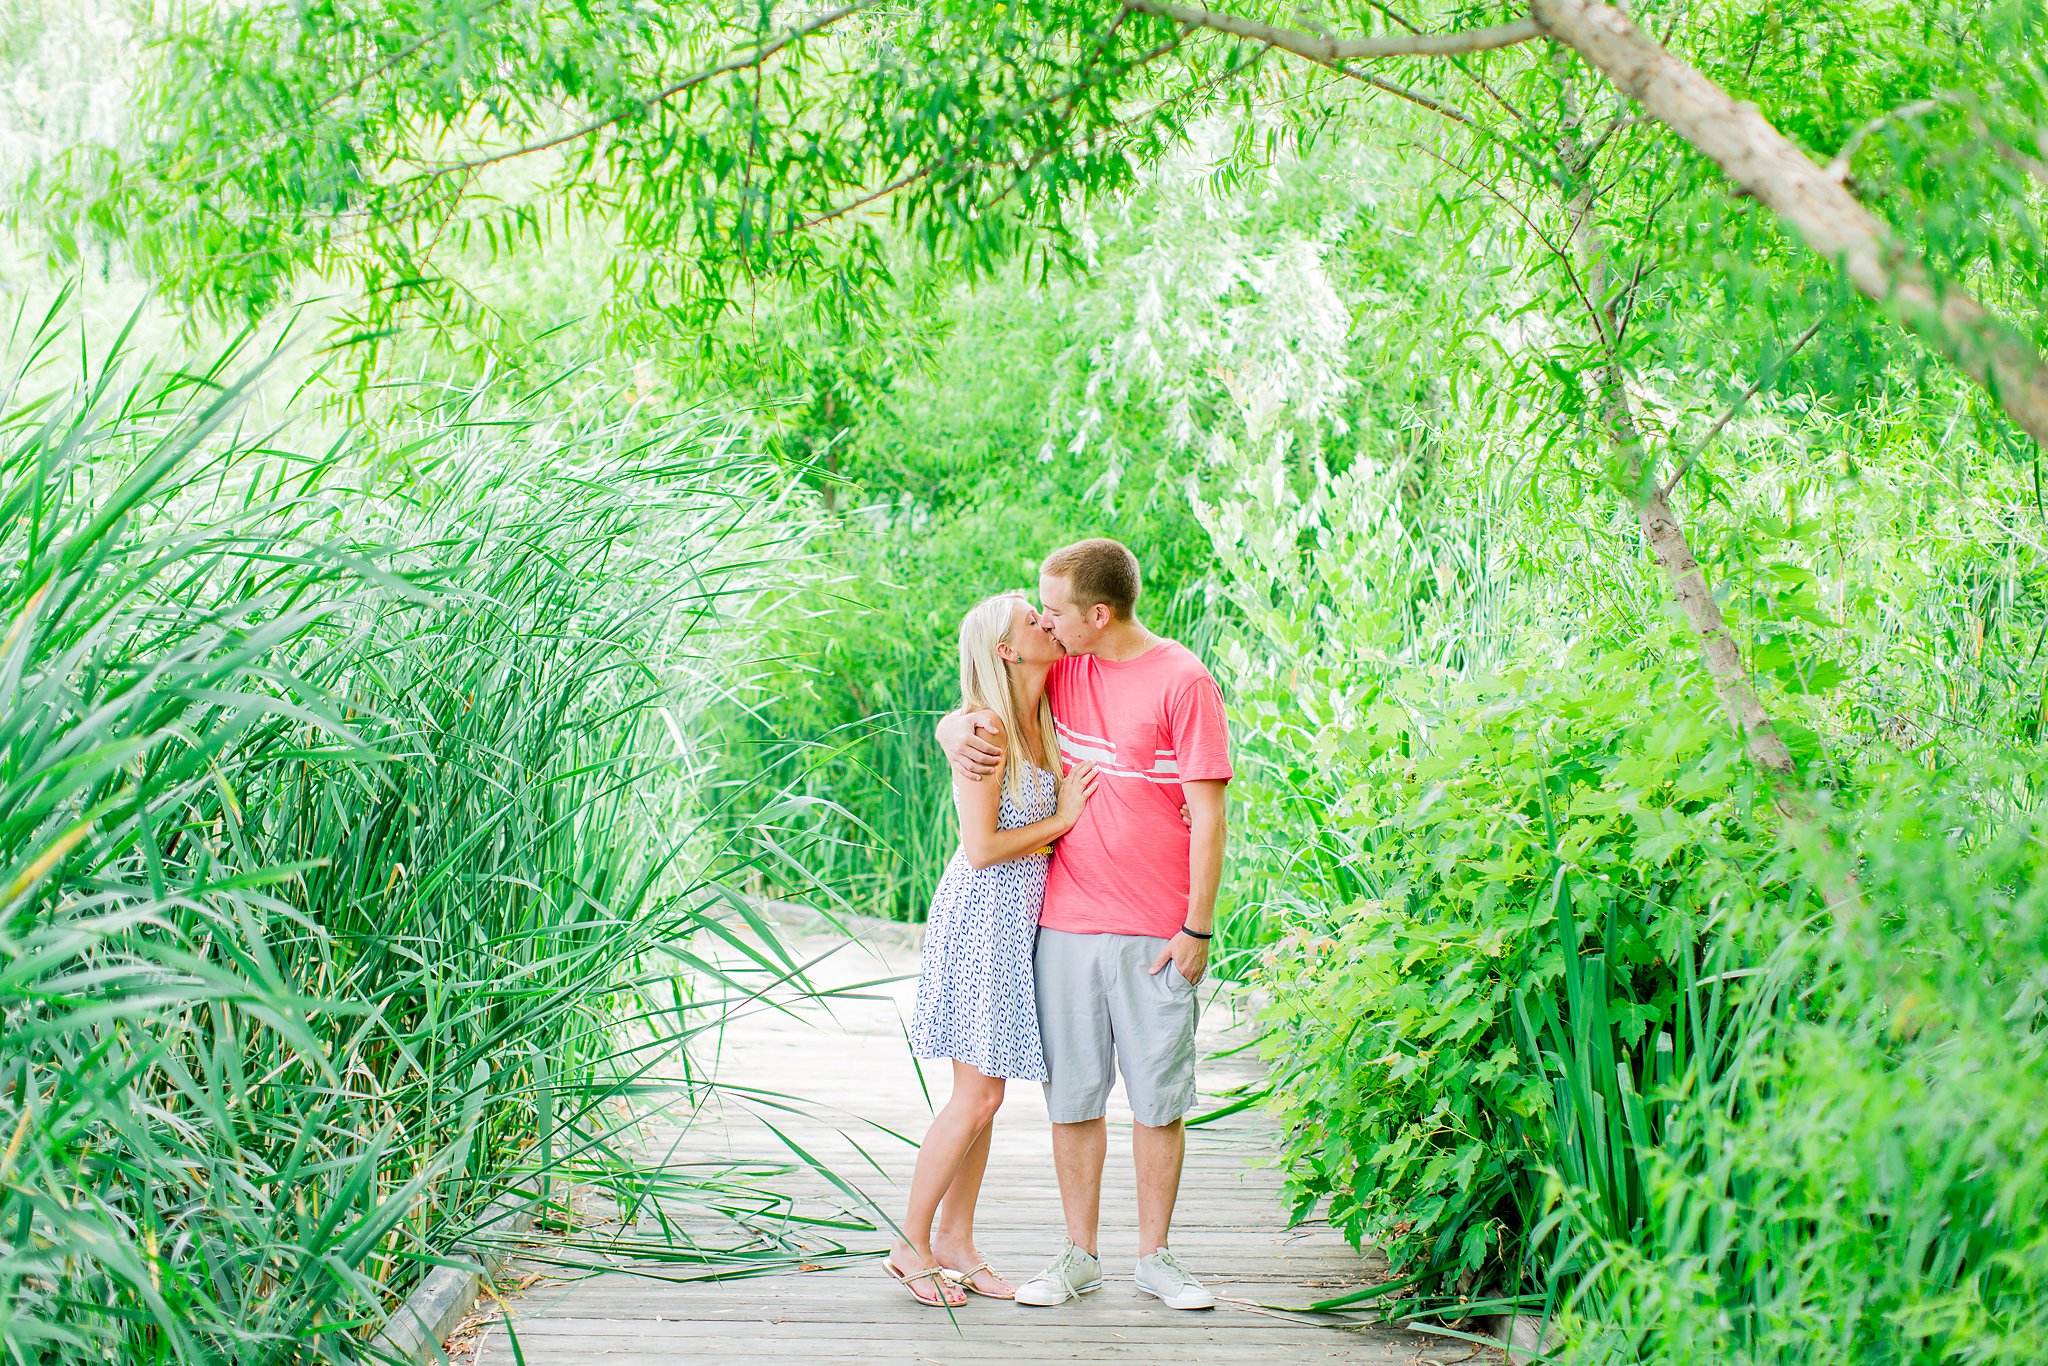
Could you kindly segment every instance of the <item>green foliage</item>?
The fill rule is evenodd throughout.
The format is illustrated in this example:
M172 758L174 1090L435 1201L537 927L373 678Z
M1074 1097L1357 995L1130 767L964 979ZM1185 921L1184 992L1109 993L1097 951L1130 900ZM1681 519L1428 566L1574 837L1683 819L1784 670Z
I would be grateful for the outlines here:
M890 7L867 0L795 15L764 5L736 10L461 0L351 0L333 5L177 10L156 38L157 78L138 88L138 148L82 147L60 174L39 175L27 193L52 203L56 247L69 255L97 236L118 234L152 274L230 313L276 304L308 270L349 276L360 293L355 338L374 342L401 315L489 334L520 319L496 313L478 264L539 247L578 224L610 246L604 289L614 336L630 345L715 339L706 324L758 303L762 278L789 288L823 322L873 321L890 268L889 223L907 224L924 249L983 264L1022 245L1021 229L1072 198L1129 184L1132 149L1155 144L1176 116L1167 108L1121 108L1134 71L1178 47L1154 20L1125 24L1089 10L1038 13L977 5Z
M2041 799L2048 597L2038 450L1968 388L1684 142L1547 41L1461 58L1309 66L1241 37L1106 6L936 4L776 12L444 0L173 10L153 42L134 133L35 168L18 200L67 262L116 244L179 295L234 317L333 279L352 290L339 327L362 367L464 347L533 374L564 317L595 312L613 364L758 402L754 431L835 517L819 583L780 603L763 681L723 679L720 838L775 891L824 886L854 908L917 917L952 842L944 775L924 734L952 697L952 629L968 602L1021 583L1047 546L1096 531L1132 541L1151 570L1148 618L1217 663L1241 742L1225 950L1256 944L1297 1205L1383 1243L1418 1285L1405 1307L1540 1306L1584 1361L2021 1361L2039 1353L2044 1255ZM608 934L579 938L586 901L646 915L634 865L577 863L621 819L643 695L549 640L580 637L530 576L517 648L460 612L504 529L458 517L467 475L388 515L412 544L487 548L397 566L400 583L447 574L437 607L319 562L343 611L278 640L322 642L343 675L277 664L282 699L378 750L302 757L385 825L372 860L453 859L482 924L534 926L511 886L542 888L571 941L614 971ZM1968 289L2036 350L2048 339L2045 12L2031 1L1696 6L1652 0L1635 19L1833 169L1946 290ZM546 776L487 830L529 831L554 861L511 871L453 833L501 799L431 781L447 733ZM1636 522L1667 497L1742 665L1709 679ZM502 649L544 722L487 731L446 683ZM1792 751L1794 773L1768 787L1730 731L1714 691L1748 687ZM419 1101L422 1132L502 1148L547 1118L486 1087L482 1127ZM1336 32L1448 31L1516 11L1366 6L1318 16ZM188 760L176 791L198 820L270 831L272 805L220 797ZM316 924L359 925L369 886L300 871L325 891ZM386 751L437 759L397 789L440 822L427 832L386 799ZM638 658L647 597L630 594L598 637ZM470 979L511 967L435 910ZM335 853L271 833L237 871ZM307 932L279 960L295 967L357 948ZM319 711L375 672L362 718ZM543 494L477 475L481 491L531 510ZM62 836L62 823L8 847L17 865ZM212 886L165 854L169 888ZM1232 12L1299 24L1293 9L1260 2ZM558 698L580 666L608 681Z
M1290 1135L1286 1159L1302 1213L1319 1204L1353 1237L1377 1241L1424 1289L1549 1305L1586 1359L1624 1361L2023 1361L2039 1331L2042 1168L2036 1156L2048 1021L2041 1008L2040 838L2031 815L2039 762L2015 769L1978 747L1951 780L1908 759L1832 765L1861 806L1839 820L1858 842L1860 899L1853 915L1823 914L1810 888L1831 876L1826 860L1779 845L1770 812L1720 722L1674 686L1672 642L1574 648L1435 689L1398 674L1346 713L1314 726L1313 793L1251 809L1280 828L1266 843L1318 841L1276 874L1295 908L1264 959L1277 1103ZM1299 792L1306 779L1300 743L1276 725L1248 737L1261 790Z
M1008 319L970 310L899 411L849 425L838 472L901 499L889 526L929 528L931 540L863 539L844 559L854 582L950 583L928 567L1037 514L1000 455L1036 429L1110 488L1181 486L1213 549L1221 665L1240 745L1228 933L1259 942L1275 1088L1298 1205L1382 1245L1416 1284L1400 1312L1483 1303L1550 1311L1586 1360L1792 1360L1810 1348L1814 1321L1843 1322L1842 1359L2016 1360L2033 1325L2022 1264L2041 1237L2026 1107L1995 1106L1991 1087L1898 1057L1891 1002L1841 976L1845 965L1903 964L1936 942L1940 962L1989 963L2023 916L1931 934L1919 924L1928 896L1879 877L1871 840L1898 860L2027 885L1987 860L2038 795L2038 764L2007 765L1998 747L2039 743L2043 590L2031 466L1995 443L1956 450L1979 400L1854 323L1850 347L1793 355L1769 338L1772 312L1637 312L1661 354L1637 390L1674 459L1720 423L1719 446L1688 467L1693 539L1764 702L1860 863L1865 936L1847 951L1813 888L1840 876L1826 852L1787 841L1645 563L1597 424L1543 414L1581 365L1562 320L1527 293L1544 264L1539 225L1434 200L1373 154L1312 149L1265 181L1218 182L1215 143L1197 145L1094 231L1101 274L1075 294L1060 341L1078 377L1032 408L1009 404L986 374L1038 375ZM2040 1029L2024 966L1969 1051L2010 1050L1997 1084L2016 1097L2037 1094ZM1733 335L1758 348L1755 395L1718 358ZM921 650L875 657L877 696L913 675ZM1866 1167L1861 1206L1840 1201L1843 1156ZM1905 1145L1872 1096L1925 1118ZM1884 1260L1896 1236L1931 1250L1908 1268ZM812 789L820 799L863 793L863 781L839 776ZM1982 849L1921 842L1957 829L1984 831ZM907 811L872 823L884 835L930 817ZM1915 809L1927 825L1909 839L1887 824ZM1924 998L1962 1003L1972 991L1944 981ZM903 762L933 761L910 726ZM942 434L927 447L900 440L906 427ZM862 617L831 623L840 650Z
M1268 950L1269 971L1285 982L1268 1013L1293 1177L1305 1208L1327 1194L1330 1218L1355 1239L1379 1242L1396 1262L1446 1281L1511 1273L1541 1215L1549 1116L1628 1122L1590 1097L1624 1074L1632 1097L1654 1096L1673 1061L1671 1027L1697 943L1756 894L1770 845L1754 836L1754 797L1735 750L1712 715L1645 705L1670 683L1653 656L1579 650L1426 698L1388 689L1342 734L1330 756L1343 775L1330 807L1344 814L1320 833L1367 898L1308 917ZM1631 1155L1656 1146L1661 1125L1653 1107L1629 1129L1560 1152L1600 1157L1601 1171L1577 1171L1574 1188L1605 1201L1605 1227L1628 1230L1642 1218L1644 1192ZM1596 1044L1607 1051L1581 1074L1554 1074L1543 1058L1562 1065Z
M952 305L958 332L936 349L933 367L895 375L850 417L825 472L816 457L807 473L846 510L838 531L816 544L825 581L783 606L762 648L777 662L729 714L722 780L751 795L727 802L734 813L764 809L772 818L738 834L768 889L794 895L819 889L860 913L919 921L958 839L947 768L931 740L932 723L958 703L958 625L970 605L999 590L1037 591L1037 564L1052 548L1089 535L1116 535L1138 549L1148 573L1140 613L1152 626L1205 650L1215 630L1203 580L1209 561L1206 538L1171 485L1135 475L1121 488L1090 449L1062 449L1053 426L1078 381L1076 352L1084 337L1067 290L969 294ZM1128 460L1143 472L1165 458L1139 423L1111 420L1105 440L1123 435ZM1010 382L988 385L991 370Z
M1199 402L1202 463L1186 481L1238 628L1221 648L1241 750L1231 877L1241 914L1261 912L1268 1048L1299 1208L1384 1245L1414 1286L1399 1312L1479 1302L1551 1311L1588 1360L1793 1360L1815 1321L1844 1321L1847 1360L1887 1335L1900 1360L2017 1360L2034 1311L2004 1276L2042 1237L2023 1209L2037 1177L2011 1144L2027 1110L1982 1107L1974 1077L1922 1076L1927 1131L1903 1152L1876 1115L1859 1136L1873 1203L1841 1207L1829 1135L1793 1118L1849 1114L1896 1063L1882 1001L1854 1007L1813 886L1840 883L1832 855L1788 842L1643 562L1599 427L1538 414L1547 386L1578 382L1564 327L1528 296L1542 226L1428 201L1421 213L1370 157L1325 152L1302 161L1338 208L1291 214L1223 246L1185 229L1194 212L1242 225L1289 191L1234 187L1218 202L1165 177L1131 210L1147 271L1105 352L1115 379L1137 333L1160 357L1130 390L1168 415ZM2039 794L2040 631L2048 620L2031 469L1996 447L1954 448L1976 400L1891 349L1862 352L1847 407L1833 383L1844 355L1764 357L1761 393L1728 409L1716 349L1760 320L1643 312L1665 357L1633 386L1674 452L1695 444L1718 409L1741 479L1693 463L1690 533L1756 687L1861 866L1866 964L1907 963L1926 943L1957 964L1995 961L2003 923L1937 937L1915 927L1926 896L1878 878L1869 841L1892 841L1900 866L1956 859L1956 885L1993 869L1958 830L2003 849ZM1318 332L1325 288L1360 318L1336 353L1288 344ZM1979 1154L1976 1171L1932 1145L1947 1106L1974 1117L1953 1151ZM1943 1251L1902 1272L1878 1252L1895 1234ZM2039 1056L2039 1023L2024 1005L2019 1036L1991 1034L2021 1059ZM1997 1304L1929 1331L1933 1304ZM1972 1218L1976 1241L1951 1239L1934 1205ZM1924 1208L1907 1209L1908 1172L1941 1188ZM1836 1040L1826 1066L1798 1041L1823 1028ZM1291 259L1298 289L1256 270L1268 258ZM1200 283L1234 269L1243 287L1221 295ZM1924 829L1903 839L1892 822L1918 808ZM2015 1096L2039 1087L2004 1071Z
M675 976L691 936L721 915L690 839L696 775L677 743L709 692L699 671L728 650L723 600L771 538L752 510L773 476L724 462L702 428L549 430L481 392L449 393L417 416L402 465L381 469L235 432L246 411L236 357L191 374L114 353L69 385L46 378L60 329L16 335L18 371L0 426L0 792L0 1349L36 1361L346 1359L356 1332L471 1231L484 1206L529 1180L571 1177L631 1200L658 1174L622 1148L637 1106L663 1099L645 1069L716 1019ZM716 1180L677 1184L675 1204L720 1202ZM698 1262L723 1256L716 1241L673 1251Z
M734 356L795 378L812 370L805 331L854 337L899 331L897 280L917 282L916 317L932 297L911 256L986 274L1022 256L1041 270L1092 263L1085 225L1218 112L1243 111L1223 174L1255 178L1278 146L1326 137L1436 164L1447 203L1499 201L1543 228L1542 291L1587 303L1609 286L1574 276L1573 231L1542 212L1596 180L1625 298L1613 343L1646 369L1664 355L1660 318L1709 308L1736 315L1764 302L1782 342L1817 311L1872 323L1751 201L1729 199L1722 173L1542 41L1459 59L1397 58L1344 67L1349 82L1260 42L1115 7L1060 3L704 9L516 0L340 0L312 6L174 7L140 35L149 62L130 135L86 142L19 186L21 211L67 262L112 242L181 295L235 317L295 297L300 279L345 280L352 296L339 328L373 359L402 319L515 365L564 317L528 296L554 292L529 272L518 292L501 287L507 267L550 254L595 271L586 294L609 339L637 354ZM1870 203L1943 277L1982 293L2038 346L2045 337L2039 131L2048 112L2039 9L2025 0L1909 7L1876 0L1850 5L1636 6L1637 17L1707 75L1769 112L1794 140L1822 156L1840 150ZM1397 16L1364 6L1325 17L1339 31L1450 30L1487 19L1467 7L1431 6ZM1601 358L1590 338L1555 337L1549 359L1576 373ZM1235 12L1296 23L1284 6L1257 4ZM796 329L761 323L784 312L809 321Z
M1976 807L1977 797L1923 773L1905 800L1894 768L1866 774L1869 798L1855 819L1869 837L1861 869L1867 910L1811 923L1766 924L1783 937L1744 969L1728 1064L1669 1088L1680 1122L1642 1156L1649 1198L1645 1219L1622 1235L1602 1230L1590 1242L1598 1272L1570 1313L1584 1360L1899 1362L2031 1360L2043 1328L2041 1136L2044 936L2039 897L2041 845L2038 821L2020 817L1968 846L1926 821Z

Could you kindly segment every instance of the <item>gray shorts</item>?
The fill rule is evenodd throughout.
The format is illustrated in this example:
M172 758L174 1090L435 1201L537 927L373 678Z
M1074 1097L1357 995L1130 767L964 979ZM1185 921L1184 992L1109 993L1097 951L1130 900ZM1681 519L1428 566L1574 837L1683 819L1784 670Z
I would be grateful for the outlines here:
M1184 1116L1195 1100L1195 1036L1199 1010L1196 991L1170 962L1155 975L1148 972L1169 941L1151 936L1076 933L1040 928L1035 951L1035 991L1047 1076L1045 1091L1050 1120L1059 1124L1102 1118L1117 1067L1121 1070L1130 1107L1138 1124L1163 1128Z

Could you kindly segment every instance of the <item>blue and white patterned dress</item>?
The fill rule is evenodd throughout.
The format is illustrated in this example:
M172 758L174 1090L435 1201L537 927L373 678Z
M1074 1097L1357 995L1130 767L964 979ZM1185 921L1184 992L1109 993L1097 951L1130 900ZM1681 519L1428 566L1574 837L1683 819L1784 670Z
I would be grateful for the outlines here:
M1050 859L1049 852L1038 852L980 869L972 868L963 851L956 851L936 890L928 916L917 1000L909 1037L916 1057L958 1059L993 1077L1046 1080L1034 991L1033 952ZM1013 829L1052 817L1056 807L1056 786L1051 774L1032 766L1026 773L1021 802L1005 791L999 802L998 829Z

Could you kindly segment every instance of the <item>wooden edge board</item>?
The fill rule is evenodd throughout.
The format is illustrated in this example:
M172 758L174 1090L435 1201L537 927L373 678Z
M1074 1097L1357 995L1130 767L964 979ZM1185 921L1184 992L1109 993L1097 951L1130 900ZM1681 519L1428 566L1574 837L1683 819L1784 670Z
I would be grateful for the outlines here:
M367 1347L377 1359L425 1364L446 1361L443 1342L459 1326L478 1300L486 1277L494 1275L512 1255L510 1247L486 1248L464 1243L453 1250L454 1255L470 1257L474 1267L438 1266L394 1309ZM530 1184L503 1195L487 1209L478 1227L506 1227L514 1234L524 1233L532 1224L534 1204L542 1197L538 1186Z

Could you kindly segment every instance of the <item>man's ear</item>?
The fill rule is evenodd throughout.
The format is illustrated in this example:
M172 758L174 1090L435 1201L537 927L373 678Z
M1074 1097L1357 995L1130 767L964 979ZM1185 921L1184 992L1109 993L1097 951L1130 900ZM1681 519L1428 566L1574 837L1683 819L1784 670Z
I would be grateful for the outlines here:
M1110 608L1105 604L1098 603L1091 608L1091 620L1097 630L1104 630L1113 621L1114 615Z

